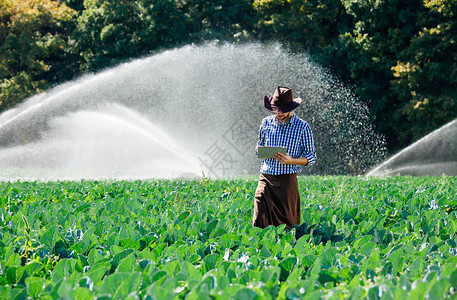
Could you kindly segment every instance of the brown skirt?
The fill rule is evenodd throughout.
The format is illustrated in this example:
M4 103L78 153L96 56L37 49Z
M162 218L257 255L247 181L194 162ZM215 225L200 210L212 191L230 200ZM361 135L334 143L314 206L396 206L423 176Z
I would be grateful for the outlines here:
M298 188L297 173L292 174L274 175L260 174L258 186L255 194L254 207L253 226L264 228L270 225L279 226L277 225L286 224L286 227L290 229L293 225L300 224L300 198Z

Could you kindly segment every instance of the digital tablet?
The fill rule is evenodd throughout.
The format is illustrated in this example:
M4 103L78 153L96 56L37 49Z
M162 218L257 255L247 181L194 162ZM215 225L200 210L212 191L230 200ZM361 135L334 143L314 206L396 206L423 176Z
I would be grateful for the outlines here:
M275 154L279 152L285 154L286 154L286 148L284 147L258 147L257 152L258 150L258 157L261 158L273 158Z

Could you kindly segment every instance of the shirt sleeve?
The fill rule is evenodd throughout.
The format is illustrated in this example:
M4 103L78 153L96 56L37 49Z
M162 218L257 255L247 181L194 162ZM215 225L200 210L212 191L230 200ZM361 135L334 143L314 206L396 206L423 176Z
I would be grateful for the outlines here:
M257 149L259 146L263 146L265 145L265 141L264 124L265 120L262 120L261 124L259 129L258 140L256 147L256 156L257 154Z
M302 134L302 146L301 144L302 150L302 157L306 157L308 161L308 165L313 165L316 161L317 158L314 143L313 134L311 128L307 123Z

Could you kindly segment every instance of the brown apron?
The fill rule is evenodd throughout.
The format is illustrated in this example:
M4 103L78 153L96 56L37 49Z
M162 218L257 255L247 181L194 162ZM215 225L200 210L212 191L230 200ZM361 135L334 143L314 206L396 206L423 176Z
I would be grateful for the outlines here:
M260 174L258 186L255 194L254 207L253 226L264 228L270 225L279 226L277 225L286 224L286 227L290 229L293 225L300 224L300 198L298 190L297 173L292 174L274 175Z

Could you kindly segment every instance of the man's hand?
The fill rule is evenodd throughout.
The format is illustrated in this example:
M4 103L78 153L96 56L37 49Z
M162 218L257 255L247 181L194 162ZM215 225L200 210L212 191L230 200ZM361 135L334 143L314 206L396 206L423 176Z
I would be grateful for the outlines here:
M277 152L274 156L274 158L280 162L282 164L295 164L294 161L294 159L288 154L284 154Z
M288 154L284 154L277 152L274 156L274 158L282 164L289 164L302 165L306 165L308 164L308 160L304 157L298 158L293 158Z

